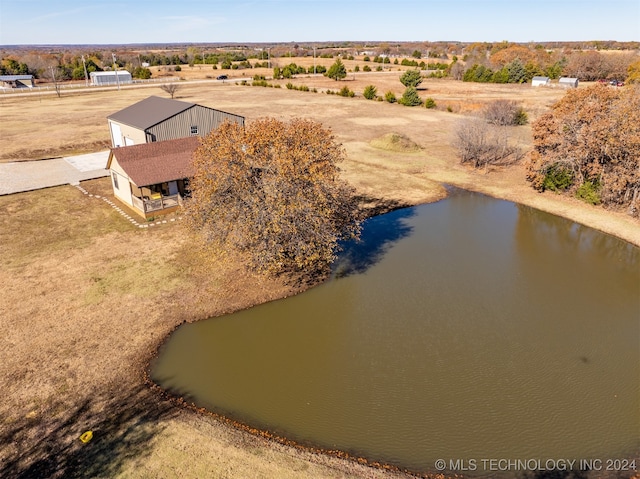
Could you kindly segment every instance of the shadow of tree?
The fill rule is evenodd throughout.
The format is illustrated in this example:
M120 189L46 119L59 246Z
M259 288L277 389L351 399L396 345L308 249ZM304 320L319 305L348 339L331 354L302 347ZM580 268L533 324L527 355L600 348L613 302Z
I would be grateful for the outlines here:
M77 402L71 407L62 403L50 405L48 411L65 411L50 418L24 418L9 424L5 423L0 430L0 442L9 452L3 459L0 468L0 477L33 478L114 477L127 461L144 457L149 454L153 438L164 429L158 422L175 416L178 412L170 403L159 399L158 395L143 385L127 393L121 392L118 398L106 393L93 395ZM79 440L81 434L89 430L93 432L93 439L86 444Z
M340 244L341 250L331 269L331 277L343 277L364 272L380 260L392 244L409 235L413 228L402 221L415 215L415 208L409 207L396 201L383 201L362 197L358 197L361 203L367 202L374 205L363 209L368 219L364 221L360 238L356 241L349 241Z

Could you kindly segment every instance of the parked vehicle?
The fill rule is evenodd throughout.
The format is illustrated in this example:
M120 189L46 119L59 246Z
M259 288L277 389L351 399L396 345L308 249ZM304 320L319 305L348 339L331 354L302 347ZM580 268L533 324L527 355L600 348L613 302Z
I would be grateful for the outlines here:
M218 77L217 75L217 80L227 80L228 78L228 76L226 75L219 75Z

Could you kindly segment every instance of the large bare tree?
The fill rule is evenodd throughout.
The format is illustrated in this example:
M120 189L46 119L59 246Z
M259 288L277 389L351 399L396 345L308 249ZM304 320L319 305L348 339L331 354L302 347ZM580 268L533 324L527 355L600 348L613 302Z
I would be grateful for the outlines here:
M180 85L179 84L174 82L175 83L169 83L160 85L160 87L164 92L168 93L171 97L173 99L175 95L178 91L180 89Z

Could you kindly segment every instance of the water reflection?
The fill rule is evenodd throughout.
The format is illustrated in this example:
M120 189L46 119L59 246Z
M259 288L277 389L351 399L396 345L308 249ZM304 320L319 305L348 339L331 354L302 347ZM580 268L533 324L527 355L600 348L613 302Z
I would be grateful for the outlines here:
M359 241L352 241L341 244L342 250L339 256L332 266L332 277L337 278L343 277L364 272L379 261L390 247L401 239L411 234L413 228L405 220L415 215L415 207L401 209L376 217L368 219L364 222L361 236Z

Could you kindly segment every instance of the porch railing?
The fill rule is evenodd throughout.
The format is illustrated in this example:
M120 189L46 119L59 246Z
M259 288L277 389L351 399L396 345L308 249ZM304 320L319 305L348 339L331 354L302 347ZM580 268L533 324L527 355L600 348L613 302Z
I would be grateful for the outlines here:
M181 199L179 194L168 196L164 196L157 199L141 199L133 196L133 206L145 213L153 212L181 205Z

